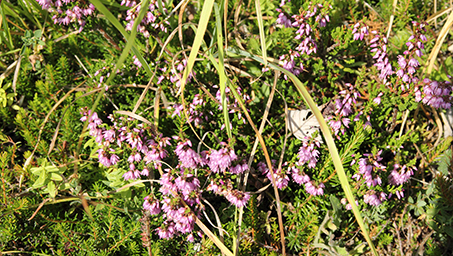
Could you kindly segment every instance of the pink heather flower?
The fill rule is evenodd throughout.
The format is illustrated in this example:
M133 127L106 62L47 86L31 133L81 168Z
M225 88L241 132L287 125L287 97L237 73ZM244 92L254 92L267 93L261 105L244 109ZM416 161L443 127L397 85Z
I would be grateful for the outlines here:
M170 224L164 225L156 229L157 233L159 237L159 238L164 239L168 239L172 238L175 234L176 230L175 231L174 224L172 223Z
M383 192L378 193L378 192L371 190L365 194L364 197L364 202L370 205L374 206L378 206L384 201L387 199L387 195Z
M191 149L192 143L188 140L184 141L186 142L180 142L177 147L175 151L176 155L177 155L182 166L188 168L195 169L199 166L197 165L202 163L202 161L200 157L195 151Z
M245 171L249 169L247 163L240 164L240 163L232 167L230 167L229 172L233 174L241 174L245 172Z
M284 25L284 27L288 28L292 26L291 23L292 23L290 19L288 17L287 18L285 14L281 12L278 17L276 21L277 25L278 24ZM279 10L278 8L277 10Z
M194 242L194 237L192 233L190 233L187 237L186 241L187 240L189 242Z
M156 215L160 213L161 211L159 201L155 199L151 198L149 197L151 196L146 196L144 199L143 208L148 211L152 215Z
M401 190L397 190L396 193L398 199L400 199L404 197L404 191L402 188Z
M211 183L208 186L206 190L208 191L212 191L216 194L222 194L223 190L221 186L220 186L212 180L211 179Z
M100 163L106 167L110 167L112 165L109 154L102 149L102 148L97 151L98 153L98 158Z
M395 163L394 168L388 177L389 181L390 184L393 185L397 186L403 184L407 182L413 174L413 172L412 168L407 168L406 165L401 166Z
M161 176L159 183L161 184L159 191L165 195L172 195L172 191L177 191L177 187L174 183L175 178L172 176L167 172Z
M295 167L291 167L288 169L290 169L289 171L292 175L293 180L300 185L310 182L310 177L306 174L304 173L299 169Z
M308 181L310 182L305 183L305 188L306 192L314 196L321 195L324 193L323 188L325 188L325 185L323 183L319 183L316 187L313 183L313 181Z
M282 169L278 169L273 165L277 162L274 160L272 160L274 176L275 181L277 188L281 189L287 186L289 181L289 177L286 174ZM272 178L270 170L268 169L267 165L262 162L258 162L258 170L261 171L272 183Z
M377 97L373 100L374 103L378 105L381 103L381 97L383 94L383 92L380 92Z
M103 132L103 136L106 141L113 142L115 137L115 131L112 129L108 129L110 130L107 130Z
M250 198L250 194L246 192L244 192L237 190L233 190L229 192L226 197L227 200L234 205L239 208L245 206Z
M361 25L360 23L356 23L354 26L353 32L353 39L357 41L358 40L363 40L364 36L367 35L368 35L368 27L365 25L363 25L359 30L360 25Z
M216 173L221 172L225 172L227 168L231 166L232 162L237 160L237 157L233 150L229 149L226 144L226 143L223 142L221 143L224 147L218 150L212 150L210 154L208 156L209 160L208 165L212 171Z
M346 198L342 198L341 201L342 204L346 206L344 207L348 210L352 210L352 208L351 204L347 203L348 202ZM355 200L355 202L357 206L359 205L357 200Z
M198 189L200 186L200 181L195 177L191 174L188 174L184 177L181 176L177 178L176 177L175 184L179 191L180 191L184 194L188 194L193 191Z
M149 170L146 168L144 168L140 174L143 176L149 176Z
M123 174L122 176L124 179L125 180L134 180L140 178L140 172L137 170L133 170L129 171Z
M428 79L423 80L424 85L423 90L423 103L431 106L435 108L440 108L449 109L453 100L452 95L451 97L452 87L451 82L447 81L442 82L432 81ZM416 94L417 96L417 91Z
M319 147L319 142L313 142L313 141L309 143L305 141L304 141L303 145L299 150L298 157L299 161L295 164L302 166L306 163L308 163L308 167L310 168L314 168L315 167L318 160L319 155L319 151L315 148L315 146Z
M110 159L110 161L111 165L115 165L120 159L118 158L120 157L115 154L111 154Z

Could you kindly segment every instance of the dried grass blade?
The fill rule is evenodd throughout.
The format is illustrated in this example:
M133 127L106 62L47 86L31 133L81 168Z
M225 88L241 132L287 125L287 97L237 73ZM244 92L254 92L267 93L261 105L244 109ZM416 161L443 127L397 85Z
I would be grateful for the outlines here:
M444 41L449 32L450 29L453 25L453 11L449 16L441 31L440 32L435 45L432 50L428 58L429 62L426 72L429 76L430 75L433 69L437 56Z

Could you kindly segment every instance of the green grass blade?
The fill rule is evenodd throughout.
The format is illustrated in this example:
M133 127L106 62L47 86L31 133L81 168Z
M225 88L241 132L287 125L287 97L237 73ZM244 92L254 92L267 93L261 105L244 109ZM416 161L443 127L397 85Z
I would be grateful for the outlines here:
M221 102L223 111L225 126L228 136L231 140L232 134L230 126L230 122L229 118L228 107L226 100L226 94L225 90L226 90L227 79L225 71L224 62L224 55L222 30L220 10L218 5L215 2L214 6L216 22L216 35L217 35L216 39L218 46L218 55L219 63L218 67L219 79L219 87L221 91ZM235 88L230 88L233 89Z
M374 255L378 255L370 237L359 210L355 202L355 199L341 161L340 157L329 128L320 111L303 84L295 75L278 65L270 62L269 65L272 69L281 71L290 78L312 111L319 123L330 153L342 187L349 203L352 206L352 210L365 238L369 245ZM251 58L263 64L266 62L259 57L244 51L235 48L231 53Z
M257 18L258 25L260 37L260 41L262 53L262 57L264 61L264 65L267 66L267 50L265 37L263 20L260 0L255 0L255 3Z
M214 0L206 0L203 5L203 8L200 17L200 19L192 47L183 76L181 83L180 93L182 94L184 90L187 79L193 68L195 60L198 54L198 52L202 43L213 8Z
M90 1L96 8L100 13L104 15L107 20L120 32L127 41L129 44L129 40L132 39L129 34L126 31L122 25L114 15L98 0L90 0ZM140 62L148 75L151 77L153 73L150 68L148 64L140 52L135 45L134 46L133 44L132 49L137 58ZM136 34L136 30L135 28L135 32Z
M1 24L3 28L2 34L4 34L4 38L9 49L12 50L14 49L13 42L12 44L12 39L8 25L8 20L7 22L5 11L6 5L6 1L2 1L0 5L0 14L2 17L2 24Z

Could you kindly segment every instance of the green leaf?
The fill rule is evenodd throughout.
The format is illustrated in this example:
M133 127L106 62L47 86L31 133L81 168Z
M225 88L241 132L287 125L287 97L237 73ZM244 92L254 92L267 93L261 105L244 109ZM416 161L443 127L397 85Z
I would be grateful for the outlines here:
M59 172L59 168L55 166L46 166L45 169L47 172L52 172L50 173Z
M56 187L54 182L49 182L47 186L47 190L49 194L52 198L56 198L55 197L57 193Z
M63 183L59 186L59 190L66 190L70 188L70 183Z
M43 186L44 186L46 179L46 175L47 177L46 172L44 168L40 171L39 177L32 186L32 188L39 188Z
M61 181L64 179L61 177L62 176L56 173L50 173L50 179L54 181Z

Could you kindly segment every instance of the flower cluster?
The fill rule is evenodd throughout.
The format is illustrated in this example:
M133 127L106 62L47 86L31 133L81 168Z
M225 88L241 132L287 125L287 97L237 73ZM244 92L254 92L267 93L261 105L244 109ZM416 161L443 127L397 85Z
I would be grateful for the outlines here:
M187 107L188 121L192 123L193 122L196 127L200 126L203 122L204 121L208 121L208 117L205 113L204 109L205 109L206 102L202 97L202 95L198 94L196 94L193 99L192 103L187 104ZM176 116L176 115L180 117L184 117L184 108L182 104L177 103L172 107L173 111L172 117ZM209 113L212 115L212 112Z
M289 167L286 173L283 168L275 168L276 161L272 160L273 177L275 181L275 185L278 189L282 189L286 187L290 179L288 175L292 177L293 181L300 185L304 184L306 192L310 194L315 196L324 194L324 190L325 186L322 182L318 182L312 181L308 175L300 169L307 163L308 168L314 168L318 160L319 155L319 151L315 147L319 147L320 143L315 140L308 140L303 142L303 146L299 149L298 160L295 164ZM259 162L257 166L258 171L265 175L272 183L272 178L271 173L269 169L265 163ZM287 163L284 163L283 166L287 166Z
M233 189L233 185L229 179L213 179L206 189L209 191L213 191L215 194L224 196L231 204L236 206L237 207L242 207L246 206L247 203L250 198L250 194L247 192L243 192L239 190L235 189Z
M329 120L329 124L333 131L336 136L340 130L343 135L345 133L345 127L349 129L349 123L352 121L347 117L353 113L353 107L357 104L357 100L360 94L354 86L348 83L346 85L347 88L339 92L340 98L336 99L334 104L335 106L335 110L334 115L328 116L326 120ZM360 114L353 119L358 122Z
M192 169L181 168L179 169L166 169L164 174L160 178L159 182L161 186L159 190L162 194L161 202L152 195L150 195L144 198L143 208L150 214L156 215L162 212L165 222L156 230L160 238L168 239L181 234L190 234L187 238L190 242L194 240L192 233L194 229L196 218L200 218L199 214L203 207L200 200L201 191L200 188L200 181L195 177Z
M273 177L275 181L275 186L276 184L277 188L281 189L287 186L289 181L289 178L285 172L282 168L276 168L275 165L276 161L272 159L272 167ZM258 170L259 171L264 175L272 182L272 179L271 172L266 164L262 162L259 162L257 166Z
M377 33L376 31L372 31L371 33L375 34L375 36L370 42L370 46L371 50L374 54L373 59L375 59L376 63L374 64L380 72L379 78L385 83L386 83L388 78L394 73L393 69L388 57L387 50L387 45L388 41L386 37Z
M382 150L374 154L364 154L365 158L359 159L358 163L359 167L358 170L359 172L353 175L352 178L358 181L363 180L364 182L370 190L366 194L364 197L364 201L369 204L376 206L380 204L387 199L387 195L384 193L377 195L376 191L372 190L371 188L380 186L382 184L382 180L380 176L381 172L385 171L386 167L379 162L382 161L382 157L380 155L382 152Z
M306 192L314 196L323 195L325 186L324 183L311 180L309 176L299 168L298 168L294 166L289 168L291 169L290 170L293 180L300 185L304 184L305 190Z
M405 165L401 166L398 164L394 164L394 168L388 177L389 183L391 185L396 186L400 186L408 181L413 174L416 169L415 167L408 167ZM396 195L398 199L400 199L405 196L404 195L404 191L401 187L395 191Z
M210 177L210 184L207 188L207 191L212 191L216 194L224 196L230 203L238 207L244 207L251 196L247 193L234 189L230 179L230 175L237 174L241 174L248 170L248 165L239 159L233 149L229 147L227 143L223 142L220 143L221 147L218 151L213 149L206 151L204 151L199 154L192 149L192 145L189 140L185 140L179 142L175 151L179 161L178 169L179 168L190 170L202 169L212 174Z
M320 145L319 141L314 140L310 142L306 141L303 142L303 146L299 148L298 157L298 162L296 163L298 166L302 166L307 163L309 168L313 168L315 167L319 157L319 152L315 147L315 146L320 147Z
M170 22L159 19L160 16L167 13L167 9L165 7L165 2L162 2L162 7L160 10L159 6L158 1L154 0L150 4L148 8L149 9L141 22L137 27L137 31L139 32L146 38L150 37L150 32L148 26L156 30L160 30L167 33L167 27L165 26L170 24L168 23ZM125 19L128 23L126 25L126 30L128 31L132 30L133 25L140 12L141 7L141 3L138 4L134 1L129 1L123 0L120 4L132 8L128 10Z
M366 37L365 36L369 35L368 28L368 26L363 24L359 22L353 26L353 32L352 30L353 35L353 39L357 41L358 40L362 40Z
M325 27L330 20L328 13L332 6L325 6L319 3L317 4L311 5L299 15L293 15L290 20L281 8L277 8L279 15L277 20L277 24L287 27L293 27L297 29L295 39L301 42L299 44L294 50L292 50L287 54L282 55L279 59L283 67L298 76L303 69L303 64L296 65L296 59L304 55L309 55L317 52L317 47L318 47L314 38L314 32L310 24L321 27ZM283 1L280 7L283 7L284 3Z
M404 51L404 55L398 55L398 61L399 69L396 73L401 80L401 90L404 91L410 88L412 84L416 84L419 80L415 74L420 64L416 58L416 56L420 57L423 55L422 51L424 47L423 41L427 41L427 39L422 32L426 31L424 23L413 22L414 26L416 27L414 35L410 36L407 43L408 50Z
M246 121L245 119L242 115L239 104L238 100L233 96L234 101L233 99L232 103L229 95L231 91L229 87L226 87L225 90L225 100L229 108L229 113L235 113L237 112L238 119L241 120L245 125ZM249 100L250 100L250 96L246 93L242 93L242 88L238 87L237 86L236 91L240 97L241 96L242 100L245 102ZM219 89L218 88L215 98L220 102L222 102L221 94L221 90ZM223 108L222 104L219 104L218 110L223 110ZM223 123L221 129L225 128ZM217 88L216 84L213 88Z
M451 95L452 91L452 85L450 81L446 81L442 82L432 81L429 79L424 79L423 82L424 86L423 87L423 96L421 91L417 88L415 88L415 94L416 98L414 99L418 102L421 101L425 104L431 106L435 108L442 108L447 109L451 108L451 103L453 99Z
M171 74L169 78L170 82L174 83L177 89L178 88L179 90L181 82L181 81L183 77L183 73L184 69L187 64L187 60L183 59L182 61L178 60L174 63L173 67L173 68L170 69ZM186 83L190 82L192 78L195 74L193 70L188 76ZM174 67L175 65L176 67L175 69Z
M79 25L79 32L82 30L86 23L85 19L89 16L93 15L95 11L95 6L87 1L67 0L36 0L41 5L43 10L46 10L54 14L52 17L54 24L70 25L68 24L77 22Z
M114 125L109 128L102 126L102 120L98 117L97 113L93 113L89 121L89 134L94 137L100 148L98 151L99 162L106 167L116 166L114 165L128 166L128 171L122 175L125 180L135 179L149 175L149 169L160 167L162 160L166 157L168 153L164 148L170 144L170 139L150 131L150 129L141 124L134 126L132 118L127 118L122 117L116 118L112 115L108 117ZM86 109L82 109L83 116L80 121L86 121L92 112ZM122 152L122 159L119 155L118 152Z

